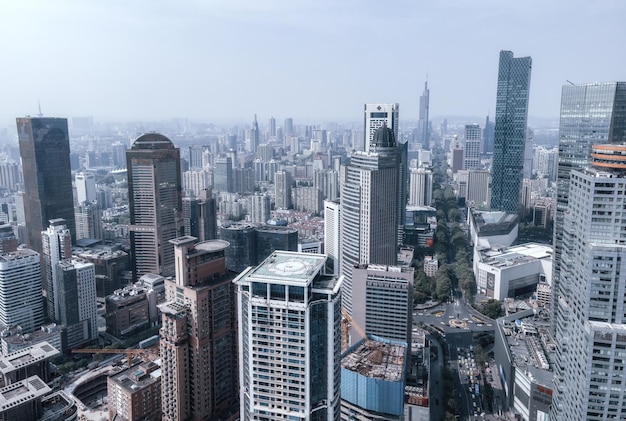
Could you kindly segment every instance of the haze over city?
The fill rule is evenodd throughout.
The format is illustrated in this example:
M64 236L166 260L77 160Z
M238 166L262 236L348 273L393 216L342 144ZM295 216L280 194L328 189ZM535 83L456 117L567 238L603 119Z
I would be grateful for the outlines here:
M600 2L574 1L541 2L459 1L444 2L304 1L136 1L78 2L65 0L52 2L27 0L0 4L0 50L3 56L0 127L13 127L15 116L36 115L39 101L45 116L93 116L96 121L185 117L210 121L249 121L255 112L262 118L292 116L300 121L339 120L360 120L363 102L400 102L402 119L417 118L418 98L427 77L431 91L431 116L494 114L498 55L503 48L533 59L529 116L558 119L561 87L569 81L576 83L622 79L626 58L620 52L626 33L622 20L626 13L626 3L617 0Z

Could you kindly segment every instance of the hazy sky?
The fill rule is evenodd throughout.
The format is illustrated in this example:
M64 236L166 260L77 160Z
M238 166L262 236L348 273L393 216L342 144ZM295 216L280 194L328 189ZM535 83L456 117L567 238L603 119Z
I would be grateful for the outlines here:
M99 121L185 117L216 121L231 119L251 120L255 112L264 123L273 114L281 124L286 115L300 121L360 120L364 102L400 102L400 118L417 118L418 102L427 73L431 93L431 115L494 115L499 50L507 49L519 56L532 56L530 116L558 117L561 87L568 80L577 83L626 79L626 1L553 0L549 1L461 0L439 1L415 0L225 0L221 1L199 0L1 0L0 5L0 127L19 116L36 114L38 100L47 116L92 116Z

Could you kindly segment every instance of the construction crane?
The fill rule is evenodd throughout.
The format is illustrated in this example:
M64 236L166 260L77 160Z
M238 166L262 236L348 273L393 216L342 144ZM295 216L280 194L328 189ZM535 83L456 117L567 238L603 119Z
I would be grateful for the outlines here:
M128 367L131 368L132 358L133 355L146 355L144 354L158 355L158 350L148 348L142 349L131 348L123 349L92 348L85 348L81 349L74 349L70 352L75 353L104 354L126 354L127 358Z

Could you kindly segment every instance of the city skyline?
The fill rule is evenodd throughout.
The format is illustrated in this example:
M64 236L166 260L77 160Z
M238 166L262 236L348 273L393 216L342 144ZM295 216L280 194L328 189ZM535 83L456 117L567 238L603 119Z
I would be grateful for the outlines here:
M360 105L367 102L399 102L405 119L418 118L419 98L426 78L429 86L431 120L439 115L494 115L495 109L497 51L509 49L522 56L533 56L535 67L528 115L550 118L558 117L561 86L569 81L580 83L623 79L624 58L617 53L617 43L626 33L618 20L626 11L626 5L616 1L593 4L577 1L568 5L568 23L560 23L563 7L558 4L502 4L498 2L429 4L398 3L395 7L382 9L371 2L310 2L288 3L281 0L258 4L249 1L171 4L167 2L108 2L104 4L71 4L67 0L53 5L38 0L0 5L0 28L2 50L13 65L4 67L5 95L12 100L0 105L0 127L10 127L9 121L18 115L36 115L39 102L45 115L92 116L97 120L159 119L180 117L218 120L248 118L256 112L263 121L273 115L281 123L284 116L296 119L358 119ZM369 60L375 53L394 58L394 77L392 83L372 84L379 70ZM394 33L394 43L390 43L380 33Z

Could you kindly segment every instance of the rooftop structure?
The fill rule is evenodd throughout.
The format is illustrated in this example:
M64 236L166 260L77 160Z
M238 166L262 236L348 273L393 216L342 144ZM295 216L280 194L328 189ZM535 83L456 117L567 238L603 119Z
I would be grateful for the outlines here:
M346 352L342 358L342 368L355 372L363 376L395 382L402 380L406 346L389 342L383 342L375 340L364 340L359 343L350 351Z
M0 416L3 419L11 419L15 420L20 419L28 420L37 419L42 415L41 399L53 390L48 386L37 376L32 376L20 381L4 387L0 389Z
M31 346L14 352L0 359L0 373L6 385L23 380L25 372L29 375L37 375L47 382L48 375L48 360L56 356L60 355L60 351L53 347L47 342L41 342Z

